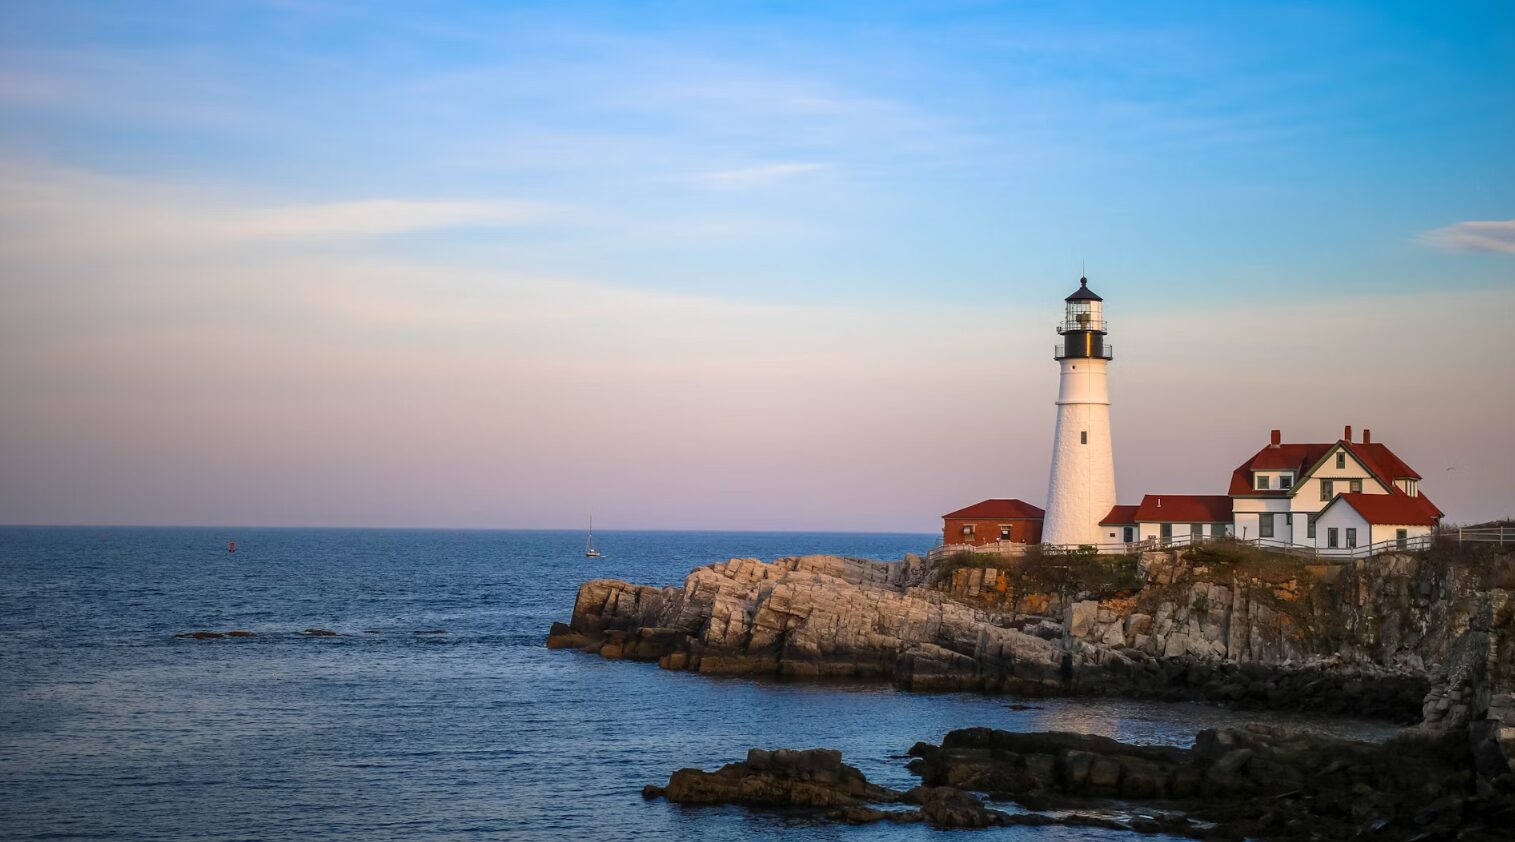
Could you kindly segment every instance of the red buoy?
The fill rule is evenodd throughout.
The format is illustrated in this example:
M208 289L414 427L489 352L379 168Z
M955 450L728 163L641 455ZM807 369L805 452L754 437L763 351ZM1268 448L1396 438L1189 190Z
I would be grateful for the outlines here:
M235 541L229 542L228 551L230 553L235 553L236 549Z

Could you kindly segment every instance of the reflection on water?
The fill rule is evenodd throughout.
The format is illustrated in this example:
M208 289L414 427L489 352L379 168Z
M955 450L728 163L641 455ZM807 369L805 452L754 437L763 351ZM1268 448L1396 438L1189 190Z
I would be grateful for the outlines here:
M900 755L917 740L937 741L950 729L979 725L1018 730L1073 730L1142 743L1186 745L1196 730L1259 718L1211 707L1102 700L1025 700L1031 710L1011 710L1012 699L964 694L906 694L886 686L818 685L704 677L543 648L546 628L569 614L578 582L603 575L656 584L678 583L692 566L733 556L772 557L814 551L892 558L929 546L930 536L637 533L597 533L608 557L584 560L579 533L307 530L0 529L0 824L9 836L69 835L98 839L572 838L711 839L779 838L798 827L811 839L929 838L920 826L835 827L802 817L754 813L736 808L690 809L640 799L640 788L685 765L712 768L743 757L748 746L835 747L876 782L900 788L915 784ZM1377 724L1267 714L1267 719L1360 738L1382 738L1393 729ZM1083 829L1020 828L994 838L1074 839L1132 837ZM260 634L248 640L175 641L177 631L237 628ZM306 638L298 632L312 626L338 630L343 638Z

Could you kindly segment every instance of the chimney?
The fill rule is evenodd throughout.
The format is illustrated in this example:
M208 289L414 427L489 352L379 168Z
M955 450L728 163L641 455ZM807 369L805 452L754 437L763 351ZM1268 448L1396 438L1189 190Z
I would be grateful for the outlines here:
M1281 430L1277 429L1272 429L1271 434L1270 447L1277 448L1281 446Z
M1365 427L1362 432L1362 440L1364 444L1371 444L1371 430Z
M1343 440L1350 443L1352 440L1352 428L1349 424L1344 427Z

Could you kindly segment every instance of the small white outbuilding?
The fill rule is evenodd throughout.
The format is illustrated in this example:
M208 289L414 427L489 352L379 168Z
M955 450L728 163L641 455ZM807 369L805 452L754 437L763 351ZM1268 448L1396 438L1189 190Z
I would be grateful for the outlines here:
M1337 495L1314 517L1318 549L1324 554L1335 552L1346 554L1356 549L1369 546L1403 549L1422 545L1430 536L1437 522L1415 499L1407 496L1384 494L1348 493Z

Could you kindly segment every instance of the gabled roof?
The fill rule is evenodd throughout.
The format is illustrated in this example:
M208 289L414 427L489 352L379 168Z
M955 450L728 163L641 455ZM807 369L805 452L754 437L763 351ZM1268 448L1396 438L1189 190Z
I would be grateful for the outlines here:
M1236 496L1287 496L1288 490L1258 490L1253 488L1252 472L1259 470L1292 470L1301 475L1316 464L1334 447L1335 443L1313 444L1285 444L1264 447L1234 471L1229 488L1229 494Z
M1348 452L1384 485L1391 485L1397 479L1421 479L1420 475L1412 469L1386 446L1380 443L1358 443L1343 440L1331 443L1267 445L1234 471L1228 492L1234 496L1285 496L1287 492L1254 489L1251 473L1260 470L1293 470L1297 473L1296 482L1316 466L1338 445Z
M988 499L947 514L942 518L973 519L1042 519L1045 513L1042 509L1018 499Z
M1232 499L1226 495L1194 495L1146 494L1135 512L1135 522L1220 522L1233 520Z
M1138 523L1136 515L1140 505L1118 505L1114 506L1106 516L1100 521L1100 525L1121 525Z
M1399 494L1346 493L1340 495L1328 505L1327 509L1339 502L1352 507L1371 525L1415 525L1434 526L1436 519L1427 510L1422 498Z
M1086 277L1080 278L1080 287L1073 293L1066 298L1065 301L1085 300L1096 301L1102 301L1102 298L1087 287L1088 282Z
M1371 471L1387 482L1399 479L1422 479L1420 475L1412 469L1382 443L1355 443L1343 441L1343 446Z

